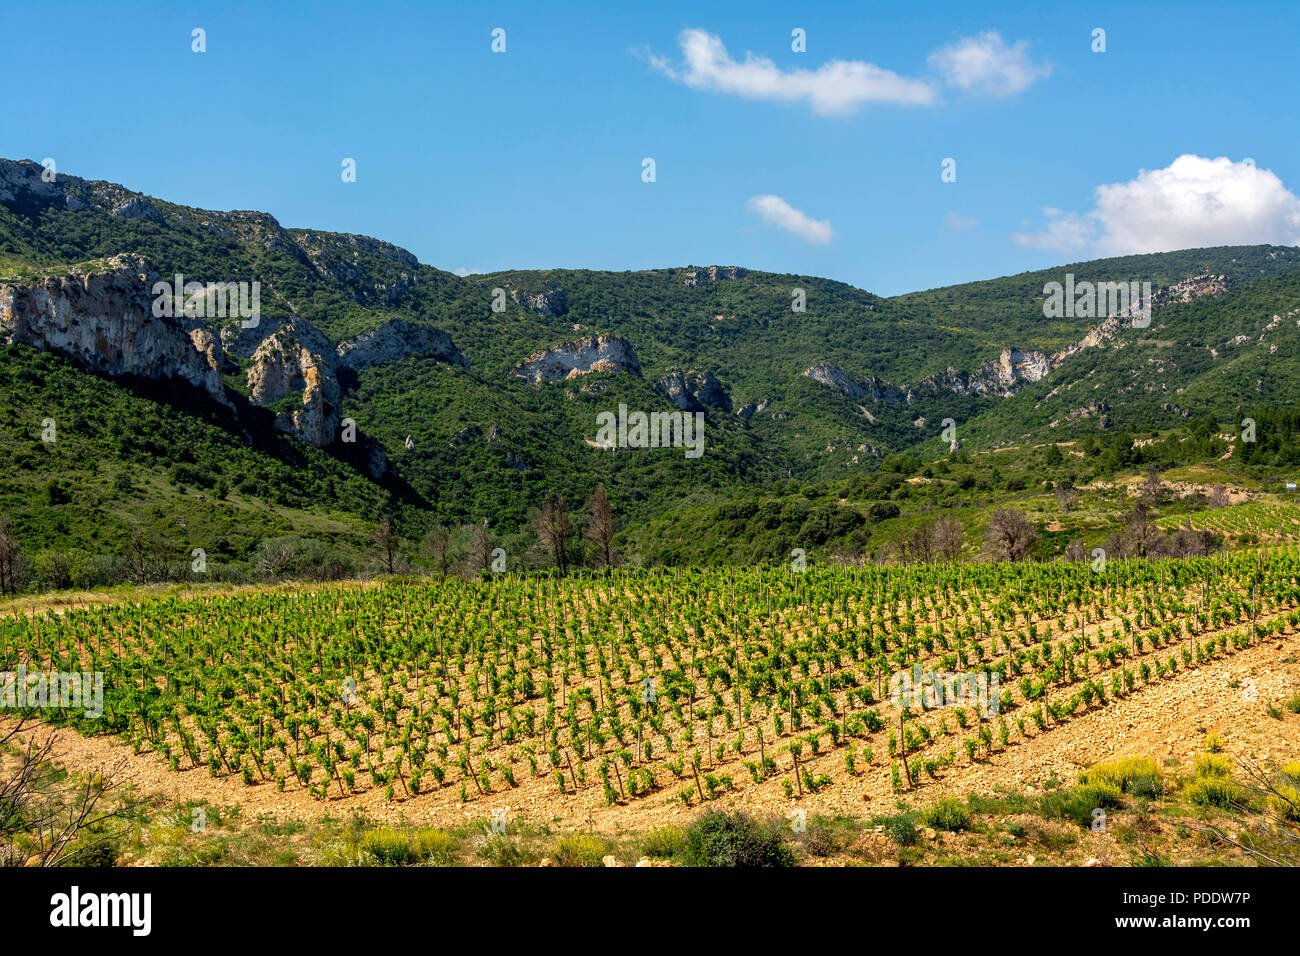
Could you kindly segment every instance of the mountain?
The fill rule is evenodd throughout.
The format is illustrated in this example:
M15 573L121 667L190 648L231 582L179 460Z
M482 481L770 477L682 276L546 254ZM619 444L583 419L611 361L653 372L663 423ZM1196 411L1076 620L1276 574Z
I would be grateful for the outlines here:
M0 161L0 311L8 451L23 456L22 483L96 501L100 534L119 539L154 509L170 515L182 498L191 535L207 534L227 520L208 495L197 503L193 481L158 482L182 465L246 503L285 509L275 531L306 535L324 518L337 542L362 547L366 525L391 512L409 538L441 524L482 523L521 542L531 511L552 492L579 503L604 483L624 525L743 495L785 479L809 483L870 473L891 452L936 457L953 445L972 450L1133 429L1167 429L1207 415L1229 422L1243 405L1288 405L1295 399L1300 308L1300 250L1268 246L1215 248L1099 260L887 298L827 279L716 265L619 272L535 269L462 277L418 262L409 251L370 237L285 227L268 213L208 211L166 202L114 184L47 172L33 162ZM597 440L598 416L620 408L703 417L706 452L697 459L678 447L608 448ZM1044 286L1068 275L1077 283L1150 283L1156 301L1148 327L1102 311L1046 317ZM197 444L187 449L142 436L107 444L68 427L98 428L90 395L126 416L154 409ZM71 460L36 446L47 418L104 473L154 464L149 481L128 477L120 508ZM10 494L3 502L21 532L52 543L53 523ZM252 545L242 539L222 552L237 559ZM312 475L290 482L282 470L305 467Z

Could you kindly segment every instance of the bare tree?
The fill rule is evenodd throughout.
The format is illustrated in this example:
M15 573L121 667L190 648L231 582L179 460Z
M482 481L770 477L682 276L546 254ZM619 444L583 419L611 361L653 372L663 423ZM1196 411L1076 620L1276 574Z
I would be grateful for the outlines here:
M1067 513L1071 510L1078 498L1078 492L1069 481L1056 482L1054 489L1057 501L1061 511Z
M493 539L486 519L475 528L468 561L468 569L471 574L478 575L488 572L491 568L493 545Z
M1066 548L1064 554L1064 560L1071 562L1077 562L1085 560L1086 556L1083 545L1080 541L1074 540Z
M446 573L452 562L452 552L451 533L445 525L437 525L426 534L422 543L422 550L431 560L435 568L441 573Z
M950 514L945 514L938 519L934 527L935 546L938 553L945 561L954 562L961 560L965 539L965 529L959 519Z
M1141 497L1148 504L1153 506L1159 504L1163 496L1165 490L1156 466L1152 465L1146 471L1144 479L1141 484Z
M1019 561L1027 557L1032 546L1038 536L1028 519L1021 511L1009 508L1002 508L993 512L985 532L985 545L991 553L1000 560Z
M125 550L125 556L131 577L137 584L144 584L159 577L161 572L158 563L157 556L161 551L161 546L155 541L150 540L141 530L135 529L130 534Z
M1159 534L1159 530L1155 525L1147 505L1144 501L1138 501L1126 521L1126 535L1131 546L1134 557L1146 557Z
M0 594L12 594L17 590L18 582L18 561L20 552L17 543L13 537L9 516L0 514Z
M603 483L594 492L586 507L588 520L585 535L595 551L597 563L600 567L610 568L615 566L616 559L612 545L616 528L616 524Z
M1271 774L1251 757L1237 760L1239 771L1234 781L1241 788L1241 798L1232 802L1232 808L1246 825L1244 834L1235 824L1230 832L1222 826L1213 824L1198 827L1201 831L1241 850L1265 866L1300 866L1300 780L1283 769L1279 775Z
M903 561L911 560L928 564L932 562L934 554L934 523L929 520L923 520L901 539L899 545Z
M542 545L562 574L568 573L570 539L574 529L566 504L562 496L554 494L544 502L534 522L534 528Z
M400 538L394 527L390 516L385 513L375 528L372 539L379 553L380 559L387 573L392 574L395 570L396 561L400 547Z
M0 757L0 864L49 867L82 863L95 848L119 835L104 824L111 820L127 821L135 806L127 802L114 806L117 792L125 789L133 781L125 774L126 762L124 757L113 766L82 775L65 775L55 767L55 735L53 730L38 736L34 731L24 740L20 734L27 726L22 717L8 730L0 733L0 756L13 752L6 766Z
M1217 484L1212 487L1209 497L1209 503L1211 508L1221 508L1226 506L1230 503L1230 499L1226 485L1222 484Z

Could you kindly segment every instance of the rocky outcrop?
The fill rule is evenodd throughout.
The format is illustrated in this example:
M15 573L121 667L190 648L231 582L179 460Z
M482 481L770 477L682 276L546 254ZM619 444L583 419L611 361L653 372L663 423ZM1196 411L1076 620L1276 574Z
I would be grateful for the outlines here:
M457 349L448 335L441 330L396 319L385 323L355 339L340 344L336 351L338 364L343 367L361 369L414 355L427 355L469 370L469 363Z
M19 210L28 212L51 206L58 206L75 211L98 211L120 219L135 219L164 223L164 218L151 200L142 194L133 192L113 183L84 180L78 177L61 174L50 176L43 165L28 160L20 161L0 160L0 202Z
M1126 346L1120 332L1131 327L1133 312L1129 310L1107 317L1079 340L1052 355L1036 350L1027 350L1013 347L1004 349L997 358L986 360L972 371L951 367L922 379L913 387L895 387L872 376L864 382L853 381L841 368L823 361L806 371L805 375L852 398L891 402L915 402L921 392L950 392L961 395L1009 397L1026 384L1039 381L1069 359L1090 348L1106 347L1121 348ZM1202 296L1222 294L1231 286L1230 280L1224 275L1205 274L1191 277L1152 293L1152 306L1170 302L1187 302ZM1244 344L1249 337L1242 335L1228 344Z
M741 267L715 265L705 268L688 268L684 274L684 284L688 287L697 287L705 278L712 283L721 280L742 278L747 274L747 270Z
M523 293L516 289L512 289L510 294L513 300L543 315L554 318L562 316L568 312L567 295L563 289L550 289L536 293Z
M970 373L950 367L943 372L923 379L907 395L907 401L912 403L918 391L950 391L960 395L992 395L1008 397L1023 384L1038 381L1055 367L1045 353L1038 351L1027 351L1013 348L1004 350L996 359L987 360Z
M731 413L732 402L724 387L711 371L685 371L675 367L658 380L655 387L660 391L678 408L684 411L696 411L717 410Z
M897 403L905 400L905 395L901 390L882 381L873 375L860 382L853 379L841 368L829 362L821 362L806 370L803 374L817 382L838 391L855 400L868 399L872 401L884 401L888 403Z
M246 378L251 402L260 406L287 405L277 410L275 426L317 447L327 446L337 438L340 421L341 391L338 380L335 349L331 342L306 320L295 317L283 320L265 318L253 329L223 328L228 353L247 360Z
M620 337L605 333L537 351L523 360L510 374L514 376L522 377L535 384L563 380L594 372L624 372L640 376L640 365L634 349L628 341Z
M229 406L221 376L225 361L220 340L200 323L190 319L153 316L153 287L159 276L141 256L119 255L85 273L48 277L31 285L0 285L0 337L7 343L24 344L60 354L87 370L114 376L132 375L147 379L182 381L207 393L216 402Z
M1193 276L1158 290L1152 296L1153 305L1169 302L1189 302L1196 298L1208 295L1218 295L1227 292L1232 283L1227 275L1206 274Z
M341 394L331 352L314 351L305 344L291 321L264 338L251 357L246 377L251 399L257 405L276 405L291 397L294 407L280 409L276 415L276 426L319 448L331 444L337 436L340 419Z

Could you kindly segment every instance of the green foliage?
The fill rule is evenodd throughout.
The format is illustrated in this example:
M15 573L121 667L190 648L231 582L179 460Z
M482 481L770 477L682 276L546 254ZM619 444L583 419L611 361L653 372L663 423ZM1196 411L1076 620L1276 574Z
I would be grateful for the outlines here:
M687 865L718 867L781 867L794 865L794 855L779 824L772 821L760 821L742 812L709 811L694 821L687 830L680 857Z
M971 812L969 807L955 798L942 798L924 809L921 815L922 823L936 830L959 831L968 828L971 821Z

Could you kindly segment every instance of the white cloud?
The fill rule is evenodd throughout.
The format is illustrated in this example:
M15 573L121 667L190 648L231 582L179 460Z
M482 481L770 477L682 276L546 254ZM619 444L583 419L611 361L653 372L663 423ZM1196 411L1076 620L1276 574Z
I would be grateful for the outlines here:
M998 97L1007 96L1024 91L1037 80L1046 77L1052 71L1049 64L1033 64L1028 55L1028 42L1019 41L1009 48L996 31L986 31L977 36L963 38L930 54L928 61L932 68L940 72L948 85L969 92Z
M767 222L780 227L809 242L823 245L828 243L833 235L829 220L815 220L791 206L781 197L769 194L751 197L747 202L747 207Z
M748 98L792 102L807 102L816 113L828 115L850 113L866 102L881 102L924 105L934 101L935 92L930 82L900 76L893 72L863 61L831 60L815 70L801 69L782 70L770 60L747 52L742 63L730 57L720 37L700 29L687 29L680 34L679 40L685 63L679 68L672 65L663 57L651 54L649 62L667 76L692 88L730 94Z
M1103 255L1120 255L1225 245L1275 244L1300 245L1300 201L1272 171L1257 169L1250 161L1234 162L1225 157L1210 159L1189 154L1178 157L1168 168L1141 171L1133 180L1096 187L1096 208L1082 215L1044 207L1047 222L1040 232L1012 234L1022 245L1064 252L1091 251Z
M453 270L454 274L463 277L471 275L484 274L485 270L477 268L469 268L462 266Z
M963 230L972 228L978 225L978 220L970 217L965 217L954 211L949 211L944 218L944 224L946 228L953 230Z

